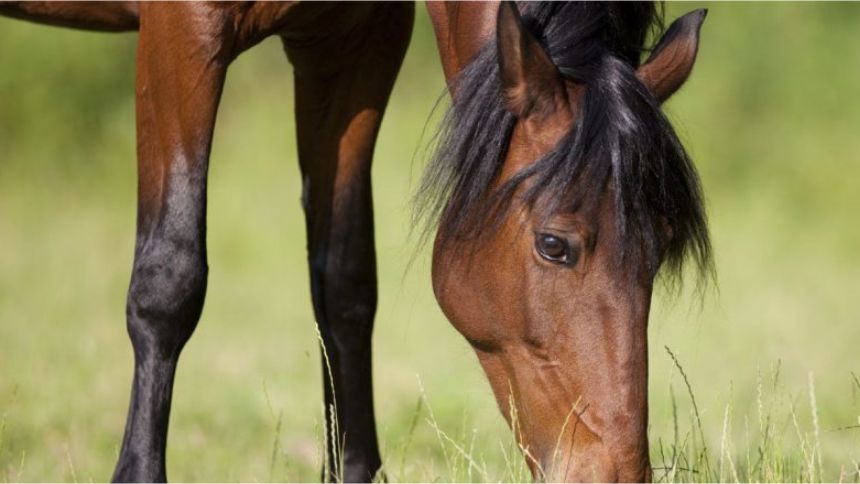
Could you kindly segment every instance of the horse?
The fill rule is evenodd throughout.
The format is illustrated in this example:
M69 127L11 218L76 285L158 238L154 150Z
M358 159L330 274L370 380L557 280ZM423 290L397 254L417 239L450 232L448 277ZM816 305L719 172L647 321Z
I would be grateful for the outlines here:
M511 426L536 480L650 480L647 433L647 323L652 289L661 267L675 275L688 255L704 271L710 262L706 220L696 171L660 107L688 78L695 60L704 11L694 11L673 22L642 64L647 34L661 26L660 16L652 3L532 4L431 2L427 4L452 102L437 139L437 148L419 188L417 221L435 233L431 285L444 314L474 348L501 410ZM327 438L328 479L365 482L381 476L371 382L371 338L377 298L370 170L378 129L413 30L414 6L410 3L275 3L3 2L0 14L46 24L103 31L138 31L135 86L138 172L137 231L125 321L134 351L134 372L128 416L113 481L166 481L165 452L174 375L180 354L200 319L207 285L206 224L206 180L214 123L228 65L240 54L269 36L278 35L294 68L297 129L313 307L330 371L323 370Z

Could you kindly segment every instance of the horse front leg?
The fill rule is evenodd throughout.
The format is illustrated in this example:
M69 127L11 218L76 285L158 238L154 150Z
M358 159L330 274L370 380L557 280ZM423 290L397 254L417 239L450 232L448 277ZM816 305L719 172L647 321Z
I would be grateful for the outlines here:
M380 122L411 33L413 4L381 4L375 13L381 17L371 28L376 31L360 33L361 43L338 38L330 45L294 46L285 40L287 53L295 68L295 92L299 159L303 178L303 201L306 217L311 287L314 310L325 352L323 371L326 412L327 472L323 479L332 481L369 482L375 478L381 467L374 416L372 383L371 336L377 302L377 286L371 182L371 161Z
M119 458L113 477L114 481L150 482L166 480L165 454L173 381L180 352L196 327L203 306L208 274L205 239L207 170L215 116L232 47L228 24L215 9L199 4L170 5L155 3L141 5L141 25L138 49L136 88L137 145L139 182L137 232L134 263L127 303L127 327L134 350L134 374L129 412Z
M58 2L30 1L16 1L0 0L0 15L50 25L90 30L114 32L137 30L138 26L138 3L133 1L92 2L80 1Z

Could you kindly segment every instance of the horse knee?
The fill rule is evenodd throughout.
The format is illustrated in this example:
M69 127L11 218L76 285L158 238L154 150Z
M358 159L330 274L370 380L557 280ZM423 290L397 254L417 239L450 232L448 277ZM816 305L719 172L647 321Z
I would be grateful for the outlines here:
M180 247L175 244L155 244L156 248L140 255L135 262L127 303L128 327L131 338L135 345L141 340L152 341L162 349L171 351L180 349L192 334L202 311L206 288L208 269L203 251Z
M377 299L376 288L361 284L354 285L346 284L337 284L329 293L328 298L327 311L336 325L346 330L354 329L358 331L371 331L377 306Z
M357 271L342 267L335 270L330 269L325 271L324 298L325 321L338 347L342 349L362 349L369 344L373 327L374 319L377 307L377 290L375 273L371 271Z

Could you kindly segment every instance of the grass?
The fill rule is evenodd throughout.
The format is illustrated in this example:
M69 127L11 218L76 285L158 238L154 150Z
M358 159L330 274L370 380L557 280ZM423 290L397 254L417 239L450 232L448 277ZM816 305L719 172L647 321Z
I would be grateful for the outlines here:
M655 482L860 482L860 463L854 458L841 462L829 462L825 467L813 375L809 373L807 393L789 394L780 382L781 362L777 362L767 373L757 372L755 413L742 415L743 434L739 437L731 431L736 415L733 401L726 402L722 413L714 413L712 418L722 420L718 446L713 446L704 429L714 424L703 419L698 407L693 386L676 355L666 346L666 352L676 372L669 385L669 393L672 403L671 440L658 439L652 443L652 462ZM499 437L496 448L480 449L476 447L477 429L469 427L465 417L460 425L446 429L440 423L419 377L417 384L419 397L402 444L389 449L383 446L385 461L380 475L396 482L524 482L532 479L523 457L529 450L520 447L511 431ZM436 437L435 445L442 457L431 466L412 468L406 466L412 440L421 427L432 430ZM276 439L272 455L272 469L280 459L290 458L280 452L280 414L275 429ZM859 425L828 430L834 432L856 430ZM675 383L682 386L681 398L674 391ZM333 437L321 432L321 441ZM515 428L517 420L515 413L511 419Z
M656 295L650 324L650 432L655 478L667 481L856 481L860 434L857 344L860 310L854 302L860 286L860 226L856 223L860 98L854 95L860 76L860 43L856 42L860 4L712 4L704 29L699 62L687 86L666 107L702 173L713 235L720 288L700 302L694 294ZM0 23L0 418L0 481L90 481L110 477L121 438L133 368L123 315L133 246L135 194L132 82L135 37L67 31L2 19ZM204 315L179 364L168 445L168 477L180 481L311 481L320 478L323 448L322 370L309 297L292 109L291 71L276 40L269 40L240 58L231 69L218 120L211 164L209 222L210 282ZM440 314L429 284L428 254L409 238L410 198L421 170L421 136L443 83L428 22L420 6L417 30L382 129L374 169L380 300L374 343L377 417L386 474L392 481L527 480L528 472L470 348ZM669 18L699 5L669 4Z

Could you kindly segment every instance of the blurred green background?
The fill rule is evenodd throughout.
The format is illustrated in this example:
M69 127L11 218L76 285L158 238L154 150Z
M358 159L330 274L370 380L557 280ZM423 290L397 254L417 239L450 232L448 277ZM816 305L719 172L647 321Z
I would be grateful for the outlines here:
M860 385L851 375L860 372L860 228L856 213L860 198L860 4L709 4L697 66L686 86L666 107L701 172L711 221L719 286L700 301L688 290L676 298L660 292L651 315L651 434L656 468L662 443L679 441L690 431L691 407L687 391L664 346L676 352L695 394L706 438L715 455L735 455L737 466L754 465L762 419L771 418L771 440L789 459L802 459L820 441L825 479L857 480L860 455ZM132 356L123 318L132 257L135 213L134 105L133 94L135 35L77 32L0 18L0 481L106 480L110 477L121 439L130 387ZM211 163L209 214L209 289L202 321L183 354L177 378L169 438L168 475L172 480L317 480L322 436L321 371L309 294L293 119L292 72L275 38L242 55L231 68L218 119ZM374 343L377 416L386 469L391 480L504 479L513 458L506 451L510 437L472 352L439 311L431 293L427 250L417 252L416 237L409 237L410 199L426 160L421 151L434 127L430 112L445 87L424 5L418 5L415 34L382 127L374 169L380 296ZM488 470L473 475L444 457L456 451L440 441L434 423ZM695 4L668 4L667 20L699 6ZM778 365L778 384L769 380Z

